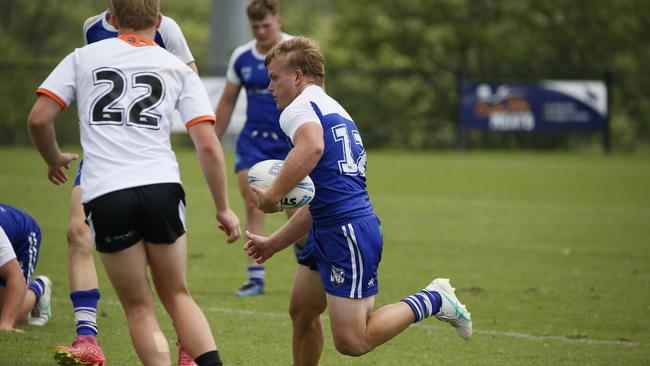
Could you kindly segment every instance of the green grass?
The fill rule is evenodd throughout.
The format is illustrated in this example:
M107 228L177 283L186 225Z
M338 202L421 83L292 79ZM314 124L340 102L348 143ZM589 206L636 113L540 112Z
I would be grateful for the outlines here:
M473 315L475 334L470 342L461 341L450 327L432 318L407 329L404 333L360 359L341 356L336 352L328 330L321 365L638 365L650 363L650 157L646 154L624 156L575 153L419 153L370 151L368 169L369 190L386 235L380 277L381 290L375 301L379 307L419 290L437 276L449 276ZM295 266L292 252L279 253L267 265L268 289L264 297L240 299L232 294L245 278L244 255L240 243L228 246L217 228L209 195L192 151L178 151L188 203L189 246L189 287L208 318L227 365L291 365L291 326L286 310ZM52 346L73 340L74 320L68 297L65 231L67 223L70 186L56 187L47 182L44 166L34 149L0 149L0 200L30 212L41 224L44 238L38 272L54 279L53 318L45 328L26 326L25 334L0 334L0 365L52 365ZM100 341L111 366L138 364L128 334L124 315L98 260L102 298L100 305ZM231 174L230 198L237 213L242 214L241 199ZM159 319L171 343L175 338L169 321L160 307ZM269 227L276 228L283 222L283 215L269 216ZM233 159L229 156L229 174Z

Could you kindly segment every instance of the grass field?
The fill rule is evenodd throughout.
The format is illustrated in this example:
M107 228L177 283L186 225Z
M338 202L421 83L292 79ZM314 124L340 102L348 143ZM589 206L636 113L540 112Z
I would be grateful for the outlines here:
M370 196L382 221L385 238L383 259L379 275L381 290L375 301L378 307L419 290L436 277L449 276L473 315L475 332L471 341L463 342L450 327L432 318L409 328L403 334L360 359L338 355L327 332L321 365L650 365L650 156L646 154L627 156L605 156L589 153L422 153L370 151L368 173ZM232 294L245 278L244 256L240 243L228 247L216 227L208 191L191 150L178 151L188 203L189 284L194 296L208 317L226 365L291 365L291 328L286 309L295 266L292 252L287 251L271 259L267 266L268 287L266 296L241 299ZM68 218L68 199L71 186L56 187L47 182L44 165L33 148L0 149L0 200L30 212L41 224L44 239L37 274L48 274L54 281L53 318L45 328L25 326L25 334L0 334L0 365L51 365L53 346L73 340L74 320L68 296L65 232ZM138 365L120 305L99 264L101 298L99 314L100 340L110 365ZM236 212L242 213L241 200L231 175L230 197ZM175 339L170 323L160 308L160 321L172 346ZM282 224L282 215L268 216L272 228Z

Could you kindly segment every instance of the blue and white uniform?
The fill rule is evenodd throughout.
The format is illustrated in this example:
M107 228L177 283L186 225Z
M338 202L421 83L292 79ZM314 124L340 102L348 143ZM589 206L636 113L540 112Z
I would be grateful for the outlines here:
M183 63L187 64L194 61L194 59L186 40L178 24L171 18L163 16L160 26L157 30L154 41L160 46L180 59ZM83 29L83 33L85 44L89 44L109 38L116 38L118 33L117 29L107 22L107 16L108 10L89 18L84 22Z
M171 18L164 16L158 29L157 29L154 41L160 46L181 60L183 63L188 64L195 60L190 50L182 31L176 22ZM83 33L84 41L86 45L94 43L103 40L118 37L118 30L110 24L107 19L108 10L85 20L83 27ZM80 185L82 173L83 159L79 164L76 174L74 184L75 186Z
M33 273L39 258L39 252L41 241L41 234L39 226L33 218L23 211L4 204L0 204L0 267L4 266L6 263L15 258L18 262L22 270L27 283L31 282ZM0 278L0 287L6 284L5 279Z
M375 216L366 188L366 156L360 133L349 115L339 103L325 93L321 87L312 85L304 89L302 93L287 106L280 116L280 125L292 142L296 130L305 123L316 122L320 123L323 129L324 147L323 155L310 174L316 189L315 197L308 206L314 223L303 252L299 259L300 263L320 272L321 279L327 292L333 295L352 298L362 298L375 295L378 291L377 271L381 257L383 242L379 219Z
M270 81L267 70L264 63L265 55L259 53L256 48L257 40L253 40L235 49L231 56L228 67L226 78L228 82L245 88L247 97L247 118L244 126L238 138L236 146L236 153L235 172L249 168L259 161L270 159L277 159L284 160L290 148L287 138L280 127L278 122L280 114L273 97L267 88ZM290 39L289 35L283 33L283 41Z

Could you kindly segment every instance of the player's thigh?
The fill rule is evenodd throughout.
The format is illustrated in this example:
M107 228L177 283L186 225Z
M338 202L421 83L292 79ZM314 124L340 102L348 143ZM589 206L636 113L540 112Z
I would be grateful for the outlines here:
M250 188L248 181L248 173L249 169L248 168L240 170L236 173L237 175L238 185L243 199L244 199L245 203L249 204L256 205L256 199L255 194Z
M107 274L120 300L125 307L137 305L144 305L148 306L153 304L151 290L148 283L146 271L147 259L147 254L144 242L140 241L122 250L114 252L100 252L100 258Z
M324 311L327 304L326 302L325 291L318 271L311 270L308 266L298 264L290 301L290 312L292 316L303 315L319 316Z
M186 287L187 235L182 235L172 244L158 244L146 243L146 248L152 273L152 277L158 293L161 297L179 291L184 291Z
M361 339L366 331L366 326L368 318L374 306L374 296L358 299L354 299L327 294L326 296L327 300L328 313L330 318L330 327L335 341L351 337L353 339Z
M83 192L81 186L77 185L73 187L70 198L70 218L71 224L76 223L85 226L85 214L82 202L82 198Z
M364 298L376 295L379 289L378 271L383 245L383 240L378 219L373 215L352 220L346 224L323 228L314 228L310 234L305 249L317 264L323 285L327 293L336 296L351 298ZM299 260L302 264L305 256L301 255Z

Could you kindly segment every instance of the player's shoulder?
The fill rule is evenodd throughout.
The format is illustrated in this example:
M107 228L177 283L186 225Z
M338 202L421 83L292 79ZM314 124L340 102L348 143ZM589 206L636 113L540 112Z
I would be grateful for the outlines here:
M102 13L89 17L85 20L83 24L83 28L84 32L86 31L94 25L101 21L105 16L106 12L102 12Z
M322 87L315 85L310 85L298 96L294 102L297 102L297 108L303 108L307 107L311 109L317 109L322 115L333 114L337 114L347 119L351 119L350 115L347 112L335 99L328 95Z
M283 121L289 121L295 118L294 117L303 115L306 113L310 113L315 112L311 104L314 99L318 99L317 95L315 95L313 90L310 90L311 87L308 87L289 104L281 113L280 120Z
M161 31L176 31L180 30L180 27L176 21L172 18L168 16L164 15L162 15L162 17L160 25L158 30Z
M253 49L255 46L255 40L253 39L235 48L235 49L232 54L232 59L237 60L243 56L252 53Z

